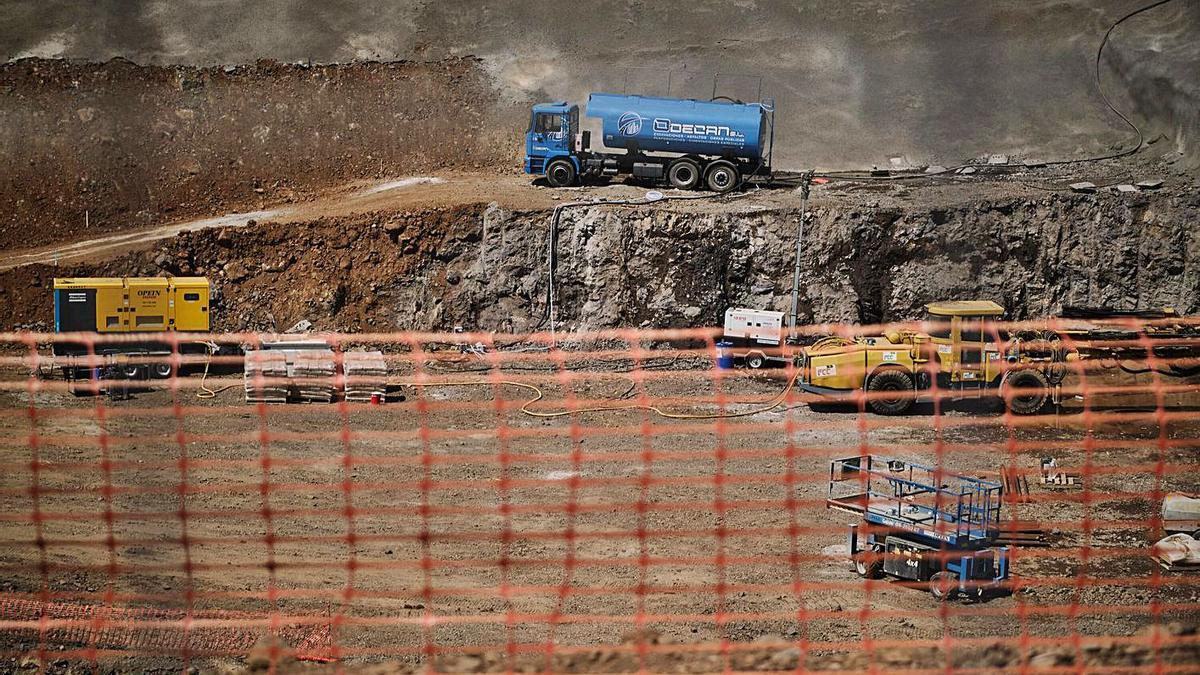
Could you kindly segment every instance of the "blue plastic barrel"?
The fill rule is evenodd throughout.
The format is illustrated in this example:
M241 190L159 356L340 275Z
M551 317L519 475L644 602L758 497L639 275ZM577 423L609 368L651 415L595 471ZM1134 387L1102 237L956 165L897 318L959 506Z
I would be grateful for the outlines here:
M731 350L733 343L726 341L719 341L715 343L717 351L717 368L723 370L729 370L734 368L734 356Z

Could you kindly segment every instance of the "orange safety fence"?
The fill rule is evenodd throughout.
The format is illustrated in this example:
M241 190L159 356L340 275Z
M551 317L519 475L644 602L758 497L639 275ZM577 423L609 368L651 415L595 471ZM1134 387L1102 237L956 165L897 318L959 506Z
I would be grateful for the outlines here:
M294 657L349 669L384 660L403 670L710 671L934 671L1197 672L1200 663L1200 513L1200 423L1200 326L1188 319L1125 317L1110 321L982 322L973 333L936 324L803 326L782 346L726 344L719 330L624 330L566 334L319 334L330 349L275 349L271 341L296 337L255 334L139 336L0 334L0 658L11 667L83 664L96 668L207 667L221 659L245 659L265 635L276 636L270 668ZM742 357L758 348L773 359L762 369L745 368ZM869 386L887 368L905 372Z

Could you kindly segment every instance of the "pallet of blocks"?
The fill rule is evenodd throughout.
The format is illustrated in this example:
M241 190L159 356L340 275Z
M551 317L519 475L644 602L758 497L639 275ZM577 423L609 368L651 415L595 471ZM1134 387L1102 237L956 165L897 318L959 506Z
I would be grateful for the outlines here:
M374 396L383 401L386 394L387 364L382 352L378 351L368 352L347 352L343 354L344 390L345 400L353 402L370 402Z
M299 400L332 403L336 390L335 384L336 366L332 352L315 351L297 351L293 353L292 370L294 386Z
M245 352L244 367L244 385L246 401L250 403L286 403L288 396L288 371L286 356L279 352L256 350Z
M1050 488L1069 488L1082 487L1082 476L1078 474L1073 474L1059 470L1056 460L1052 458L1044 458L1041 463L1041 469L1040 484L1045 487Z

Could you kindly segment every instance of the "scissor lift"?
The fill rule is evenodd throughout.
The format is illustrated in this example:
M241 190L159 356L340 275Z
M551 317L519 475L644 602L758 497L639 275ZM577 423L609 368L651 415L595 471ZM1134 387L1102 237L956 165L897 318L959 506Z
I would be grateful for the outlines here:
M992 547L998 534L1002 492L1001 484L895 459L867 455L834 460L831 464L827 507L862 516L865 527L850 525L849 548L855 571L865 578L880 578L887 575L914 582L928 582L931 593L940 600L963 593L981 597L1008 579L1008 547Z

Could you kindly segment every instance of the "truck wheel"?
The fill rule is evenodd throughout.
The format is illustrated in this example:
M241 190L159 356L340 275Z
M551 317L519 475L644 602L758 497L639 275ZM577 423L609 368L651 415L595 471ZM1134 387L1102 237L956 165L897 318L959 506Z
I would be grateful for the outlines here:
M711 191L719 193L725 193L737 188L740 182L739 171L735 165L727 161L716 161L708 167L706 177L706 184Z
M941 571L931 575L929 582L930 591L934 598L939 600L952 599L957 596L959 589L959 585L957 576L951 572Z
M127 364L120 367L119 371L122 377L129 379L141 379L142 369L143 366L136 364Z
M764 355L760 353L754 353L746 356L745 361L747 366L752 369L760 369L764 367L766 363L766 360Z
M1049 382L1045 376L1040 370L1032 369L1022 369L1011 373L1006 379L1004 386L1005 397L1008 402L1008 407L1015 415L1032 415L1041 411L1049 401Z
M876 373L870 379L866 388L869 395L868 405L873 412L883 415L900 415L909 410L913 404L915 391L911 375L899 369L889 368Z
M170 378L173 372L173 366L169 363L156 363L151 366L151 373L154 378L159 379L165 379Z
M560 158L551 161L545 171L545 175L549 184L553 187L560 188L574 185L576 178L576 171L573 163L566 159Z
M701 178L701 171L699 165L693 160L685 158L676 161L672 163L668 170L668 180L672 187L682 190L691 190L697 187Z

